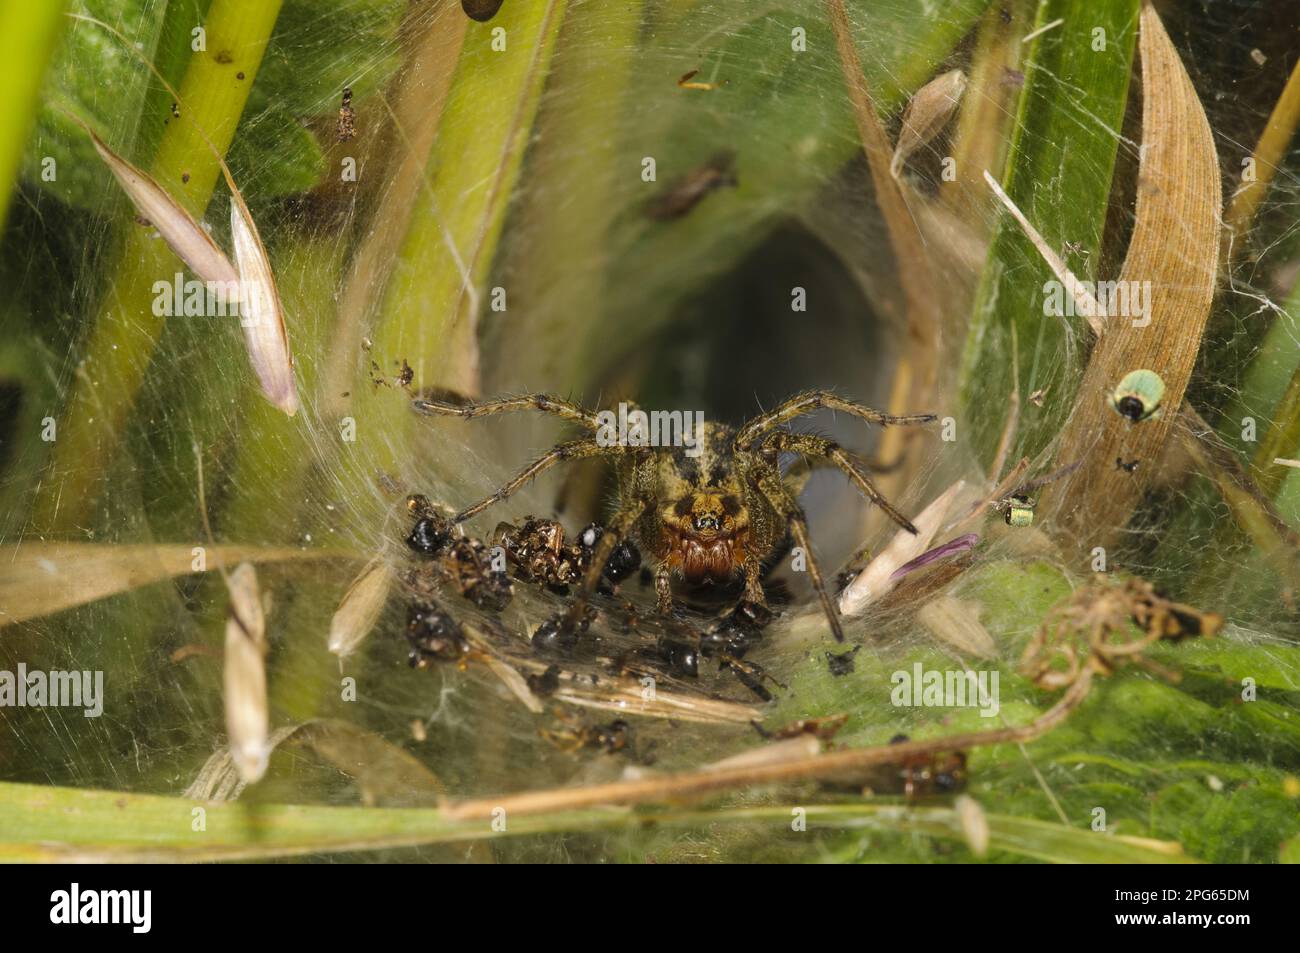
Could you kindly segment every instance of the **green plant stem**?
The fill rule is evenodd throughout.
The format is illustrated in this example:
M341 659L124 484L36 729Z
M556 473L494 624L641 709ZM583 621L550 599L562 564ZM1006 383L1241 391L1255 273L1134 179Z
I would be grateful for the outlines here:
M38 531L67 532L85 524L100 491L100 483L115 452L163 328L164 318L153 313L153 285L183 268L178 259L147 229L130 222L116 269L109 277L103 305L83 351L73 389L60 423L49 471L38 492L33 520ZM180 90L179 116L170 116L149 172L192 214L201 217L210 201L220 172L219 158L230 146L280 9L281 0L213 0L206 23L206 51L193 53Z
M1257 361L1260 367L1259 374L1267 384L1269 362L1280 361L1292 365L1291 376L1271 415L1271 420L1254 458L1257 480L1264 493L1271 497L1276 496L1290 472L1272 462L1276 458L1292 458L1300 444L1300 359L1295 346L1296 314L1300 313L1300 280L1287 300L1284 309L1285 313L1275 320L1266 337ZM1247 391L1256 380L1253 368L1247 383Z
M27 139L39 105L42 82L64 22L64 3L59 0L41 0L41 2L8 2L0 5L0 61L5 64L6 90L6 106L0 113L0 199L0 232L4 230L9 205Z
M457 821L438 809L363 808L195 802L179 798L21 784L0 784L0 861L187 861L242 860L364 850L392 849L544 833L609 830L654 824L685 828L724 823L770 825L773 831L789 831L792 813L788 803L707 811L695 809L634 812L603 808L504 818L504 829L485 820ZM1177 844L1116 836L1098 838L1094 832L1038 820L987 814L990 849L1046 861L1071 862L1188 863ZM856 802L801 806L810 828L826 833L851 829L918 834L961 842L964 832L954 808ZM200 834L192 831L193 810L202 806L205 828Z
M429 187L423 192L387 286L374 335L372 357L386 375L405 359L413 369L415 387L439 386L470 393L478 392L477 322L480 296L494 257L509 201L517 181L566 6L565 0L532 3L506 5L490 24L469 24L426 170ZM409 466L414 419L407 399L398 392L382 388L373 398L355 405L356 442L347 447L367 480L377 472L400 474ZM353 384L353 394L373 393L367 367ZM493 49L497 28L504 30L505 50Z
M548 98L538 117L538 138L529 155L529 182L543 184L526 191L506 233L524 239L512 244L506 239L510 311L486 314L484 334L494 361L485 370L491 393L567 386L581 376L572 366L582 355L567 343L597 335L602 311L592 303L602 300L610 247L607 233L618 208L620 144L615 135L634 69L643 12L641 0L632 0L611 6L588 4L575 8L566 19L548 88ZM585 143L582 162L574 162L573 143ZM538 346L546 342L564 342L562 346Z

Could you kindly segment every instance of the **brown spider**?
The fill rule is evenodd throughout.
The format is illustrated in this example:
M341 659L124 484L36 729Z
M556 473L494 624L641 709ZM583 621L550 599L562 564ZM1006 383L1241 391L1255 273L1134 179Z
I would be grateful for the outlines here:
M862 462L828 438L787 430L785 423L823 407L844 412L883 426L921 424L937 420L933 414L891 416L825 391L811 391L795 396L737 428L706 422L691 456L684 447L643 446L597 439L602 425L598 414L566 400L539 394L460 404L417 397L413 407L423 414L470 418L530 409L553 414L587 429L588 436L557 445L492 494L458 513L453 522L465 521L506 498L559 462L599 456L613 457L618 479L619 506L598 544L564 624L570 629L580 618L608 560L621 540L630 535L654 561L658 611L669 614L672 608L671 579L676 575L691 584L724 583L740 575L745 583L741 607L766 616L766 600L761 582L764 561L778 552L787 536L806 554L808 572L837 642L844 639L837 613L811 551L805 517L795 498L798 492L793 476L781 477L779 455L792 454L840 468L869 500L882 508L896 524L915 534L915 527L876 490Z

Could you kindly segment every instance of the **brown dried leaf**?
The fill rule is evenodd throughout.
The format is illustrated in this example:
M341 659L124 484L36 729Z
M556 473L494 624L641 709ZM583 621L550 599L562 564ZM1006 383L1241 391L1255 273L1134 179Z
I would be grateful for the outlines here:
M345 552L295 549L288 547L160 545L146 544L49 543L24 543L0 554L0 626L48 615L177 576L213 570L220 564L246 561L262 563L351 557Z
M1123 527L1143 494L1156 467L1144 466L1132 473L1116 467L1116 459L1154 461L1162 456L1199 350L1216 283L1222 202L1220 174L1212 132L1190 79L1152 4L1142 4L1140 44L1143 82L1142 143L1135 225L1120 281L1150 282L1149 316L1141 321L1111 319L1094 349L1073 411L1058 443L1056 465L1084 461L1052 498L1051 516L1088 547L1106 541ZM1161 376L1165 386L1162 414L1134 425L1110 408L1108 396L1128 371L1147 367Z

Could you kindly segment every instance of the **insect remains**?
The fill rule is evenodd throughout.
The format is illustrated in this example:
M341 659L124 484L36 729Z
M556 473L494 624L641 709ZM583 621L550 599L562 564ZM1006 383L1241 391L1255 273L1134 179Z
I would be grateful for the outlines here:
M1145 421L1157 415L1160 409L1165 389L1164 382L1156 372L1148 369L1139 369L1128 373L1120 382L1110 397L1111 405L1121 416L1134 423Z
M700 71L699 69L692 69L680 77L677 82L678 87L690 90L711 91L727 85L727 81L715 82L695 81L694 77L698 75Z
M809 578L823 608L831 631L838 642L844 638L838 615L812 552L805 515L795 499L797 492L783 477L778 463L782 455L800 455L815 464L837 467L871 501L901 527L915 534L915 526L876 489L863 462L830 439L787 429L787 423L820 409L833 409L882 426L926 424L938 419L932 414L892 416L826 391L811 391L794 396L737 428L704 422L693 446L645 446L628 441L603 439L602 416L571 402L542 394L463 404L418 397L412 404L420 414L472 418L530 409L555 415L585 430L587 435L555 446L487 497L463 509L450 522L460 524L508 497L558 463L601 456L613 463L617 475L619 507L595 543L570 610L556 624L556 639L572 639L585 616L586 604L615 552L629 538L653 565L658 613L672 616L674 581L696 588L739 582L743 589L739 606L761 617L768 609L762 580L766 561L779 557L787 540L804 550ZM442 533L446 528L434 525L421 532Z
M356 137L355 113L351 105L352 97L352 91L350 87L344 87L342 91L342 98L336 125L336 141L343 142L349 141Z
M504 0L461 0L462 9L466 16L477 22L489 22L497 13L503 4Z
M705 197L723 187L734 187L739 184L733 168L735 157L731 151L721 151L712 156L706 163L669 184L664 191L654 198L646 205L645 212L648 217L657 221L669 221L682 218L694 209Z
M1020 485L1008 496L990 504L990 508L1003 513L1006 525L1019 528L1030 527L1034 522L1037 500L1029 494L1068 475L1081 466L1082 460L1061 468L1047 475Z
M1035 514L1036 502L1034 498L1024 495L1014 494L1000 502L1004 512L1004 518L1006 525L1014 527L1027 527L1033 524Z

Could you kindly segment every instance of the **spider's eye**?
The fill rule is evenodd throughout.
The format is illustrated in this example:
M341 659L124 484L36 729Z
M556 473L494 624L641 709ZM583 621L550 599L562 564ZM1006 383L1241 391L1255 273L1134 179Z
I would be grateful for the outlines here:
M697 531L710 530L717 530L719 527L719 520L712 514L704 514L694 518L694 527Z

